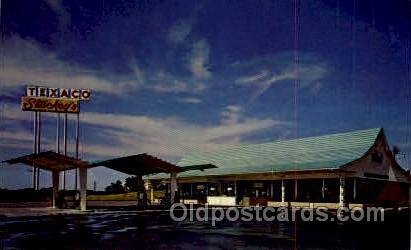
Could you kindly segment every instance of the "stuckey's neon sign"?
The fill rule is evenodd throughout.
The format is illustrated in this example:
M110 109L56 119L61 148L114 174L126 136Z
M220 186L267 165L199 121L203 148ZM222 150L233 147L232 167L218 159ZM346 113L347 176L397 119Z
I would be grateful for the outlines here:
M26 96L22 96L21 107L23 111L35 111L46 112L69 113L79 113L80 109L80 101L88 101L91 96L91 89L58 88L36 86L28 86L26 89Z
M69 113L79 113L79 101L74 99L62 99L42 97L35 97L24 96L22 99L22 111L35 111L46 112Z

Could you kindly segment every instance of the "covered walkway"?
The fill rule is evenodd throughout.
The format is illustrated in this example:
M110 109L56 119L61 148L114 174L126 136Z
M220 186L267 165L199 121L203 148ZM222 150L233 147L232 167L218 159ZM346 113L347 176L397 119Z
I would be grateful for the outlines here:
M34 154L30 154L4 161L9 164L24 164L29 166L38 168L52 172L52 184L53 188L52 207L56 209L56 202L58 194L60 172L78 168L79 169L80 185L80 209L84 211L86 208L87 175L87 169L91 167L88 162L76 159L72 157L63 155L52 151L47 151Z

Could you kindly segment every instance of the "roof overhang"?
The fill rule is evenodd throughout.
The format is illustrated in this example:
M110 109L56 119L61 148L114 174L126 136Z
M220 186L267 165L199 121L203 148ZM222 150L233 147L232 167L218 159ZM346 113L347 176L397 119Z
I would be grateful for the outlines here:
M218 167L212 164L201 164L199 165L195 165L180 167L180 172L183 172L195 170L199 170L204 171L206 169L216 168Z
M78 168L89 168L90 166L88 162L73 158L74 157L67 156L51 151L42 152L33 154L26 155L19 157L3 161L9 164L23 164L49 171L64 171L73 169Z
M241 173L218 174L216 175L207 175L205 170L205 174L200 176L198 175L178 176L179 182L183 183L192 181L197 182L209 182L221 180L255 180L262 179L260 180L287 179L302 179L315 177L319 179L318 174L323 174L322 178L343 177L351 177L356 173L353 171L344 170L337 168L318 168L320 169L298 170L275 171L263 172ZM154 180L166 180L170 179L166 176L154 176L147 179ZM216 166L209 164L212 166L216 167Z
M121 157L103 161L96 162L91 164L92 167L103 166L126 174L131 175L146 175L160 173L165 173L180 172L181 168L173 164L160 159L148 154L143 154L133 155L129 156Z

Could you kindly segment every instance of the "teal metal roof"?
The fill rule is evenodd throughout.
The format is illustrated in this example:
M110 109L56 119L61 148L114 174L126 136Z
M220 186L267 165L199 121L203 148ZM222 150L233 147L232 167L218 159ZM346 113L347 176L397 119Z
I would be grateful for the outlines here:
M269 172L278 172L296 170L331 169L336 169L363 156L373 145L378 135L383 130L380 128L373 129L363 130L313 137L272 142L259 144L235 146L216 151L208 152L197 152L189 154L183 157L177 165L182 167L191 165L212 164L218 167L202 171L190 171L179 174L179 177L215 175L238 174Z

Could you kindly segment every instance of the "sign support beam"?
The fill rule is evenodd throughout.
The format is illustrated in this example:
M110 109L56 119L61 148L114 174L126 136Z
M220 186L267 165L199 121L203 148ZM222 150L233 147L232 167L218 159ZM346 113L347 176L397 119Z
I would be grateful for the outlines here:
M78 159L79 159L79 140L80 120L79 113L77 113L76 116L77 116L76 133L76 141L75 154L75 158ZM78 188L78 170L76 167L75 172L75 174L74 178L75 178L74 182L75 184L75 188L73 189L77 190Z
M66 112L64 118L63 131L63 135L64 151L64 156L67 156L67 114ZM63 171L63 190L67 189L66 188L66 171Z
M80 102L89 100L91 95L91 89L60 88L56 88L40 86L27 86L26 91L26 95L21 97L21 109L24 111L30 111L34 112L33 131L33 154L37 154L41 152L41 112L48 112L57 113L56 124L56 139L55 150L58 155L60 152L60 127L61 113L64 113L63 128L63 155L67 157L68 124L68 113L75 113L77 116L75 137L75 159L79 160L80 121ZM81 206L82 211L86 209L87 172L88 170L74 166L75 167L74 182L74 189L78 190L79 180L80 182ZM60 180L60 170L52 173L53 191L53 197L52 206L56 207L56 199L59 188ZM34 190L39 190L40 178L40 169L36 165L32 163L32 184ZM63 171L62 178L62 189L66 190L66 171Z
M41 151L41 112L38 112L38 118L37 123L38 121L37 130L37 153L40 153ZM40 184L40 168L37 168L36 181L36 190L39 190Z
M34 112L33 127L33 153L36 154L37 152L37 123L38 111ZM35 166L33 166L32 171L33 172L32 179L33 189L36 190L37 184L36 186L37 176L37 170Z

